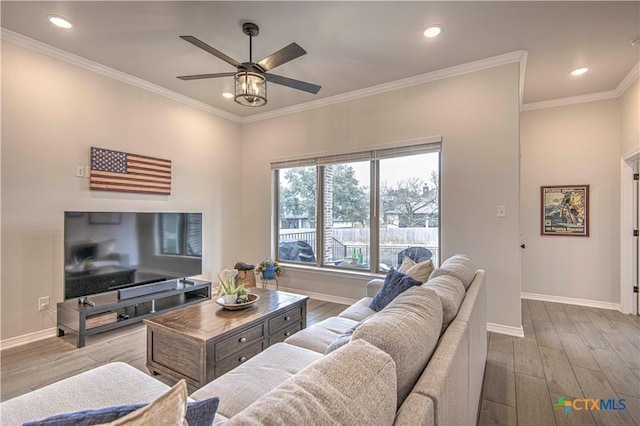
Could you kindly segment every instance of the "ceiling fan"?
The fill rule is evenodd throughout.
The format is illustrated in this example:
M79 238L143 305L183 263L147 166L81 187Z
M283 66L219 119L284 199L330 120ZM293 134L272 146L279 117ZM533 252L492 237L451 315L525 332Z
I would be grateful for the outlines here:
M259 34L259 27L253 23L246 23L242 25L243 33L249 36L249 61L240 63L195 37L186 35L180 37L180 38L236 67L236 72L205 74L181 76L176 77L182 80L191 80L224 77L234 76L235 84L235 101L245 106L261 106L267 104L266 89L266 81L315 94L320 90L321 86L266 72L274 68L306 54L305 50L296 43L292 43L258 62L252 62L252 38Z

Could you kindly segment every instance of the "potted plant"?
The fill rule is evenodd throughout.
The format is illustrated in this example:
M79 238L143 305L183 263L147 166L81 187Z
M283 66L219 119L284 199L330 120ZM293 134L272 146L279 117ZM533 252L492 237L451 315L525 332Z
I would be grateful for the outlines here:
M280 276L281 272L281 266L275 261L269 258L268 258L259 263L259 264L255 271L262 273L262 277L265 279L269 279L278 276Z
M237 270L227 270L218 275L219 281L217 288L220 295L221 293L225 304L234 304L246 302L248 294L248 290L244 285L244 284L237 286L235 282L235 278L238 272Z

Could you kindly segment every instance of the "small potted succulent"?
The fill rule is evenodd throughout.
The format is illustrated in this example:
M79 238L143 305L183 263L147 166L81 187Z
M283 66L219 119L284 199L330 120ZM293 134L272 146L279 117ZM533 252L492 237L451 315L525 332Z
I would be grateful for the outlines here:
M235 278L238 273L238 271L234 269L230 270L226 268L222 273L218 275L219 281L217 288L218 292L222 295L225 304L235 304L247 302L248 290L244 284L240 285L236 285Z
M273 278L277 276L280 276L281 272L281 266L275 261L269 258L267 258L258 264L256 271L261 273L263 278L268 279Z

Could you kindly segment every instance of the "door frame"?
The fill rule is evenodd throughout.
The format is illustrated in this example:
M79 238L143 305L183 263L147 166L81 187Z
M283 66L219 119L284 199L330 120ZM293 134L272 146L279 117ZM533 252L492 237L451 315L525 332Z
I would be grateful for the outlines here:
M632 235L634 220L633 216L634 212L632 187L633 189L633 182L631 178L633 171L632 165L636 161L640 161L640 148L623 156L621 160L621 191L620 252L620 312L627 314L638 315L638 304L632 291L632 282L634 274L634 243Z

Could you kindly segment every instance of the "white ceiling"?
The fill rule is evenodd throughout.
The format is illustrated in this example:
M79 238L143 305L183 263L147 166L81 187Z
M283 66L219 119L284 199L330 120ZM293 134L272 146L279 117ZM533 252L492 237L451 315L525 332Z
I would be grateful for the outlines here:
M640 59L640 48L631 46L630 40L640 35L640 1L568 2L529 2L513 1L491 2L390 2L268 2L163 2L1 1L1 27L166 88L240 117L277 110L519 50L527 51L524 104L614 90ZM249 21L260 25L260 35L253 40L253 58L256 62L294 41L307 50L307 54L271 71L276 74L320 85L323 89L316 95L273 84L268 84L268 105L258 108L244 107L222 97L223 91L233 91L233 77L190 81L178 80L175 76L235 71L232 66L180 39L179 35L192 35L240 62L248 61L248 37L242 33L241 25ZM61 14L71 19L76 26L70 30L60 30L44 19L47 14ZM421 32L430 23L443 24L444 32L436 39L426 39ZM590 72L581 77L571 77L568 72L579 66L590 66Z

